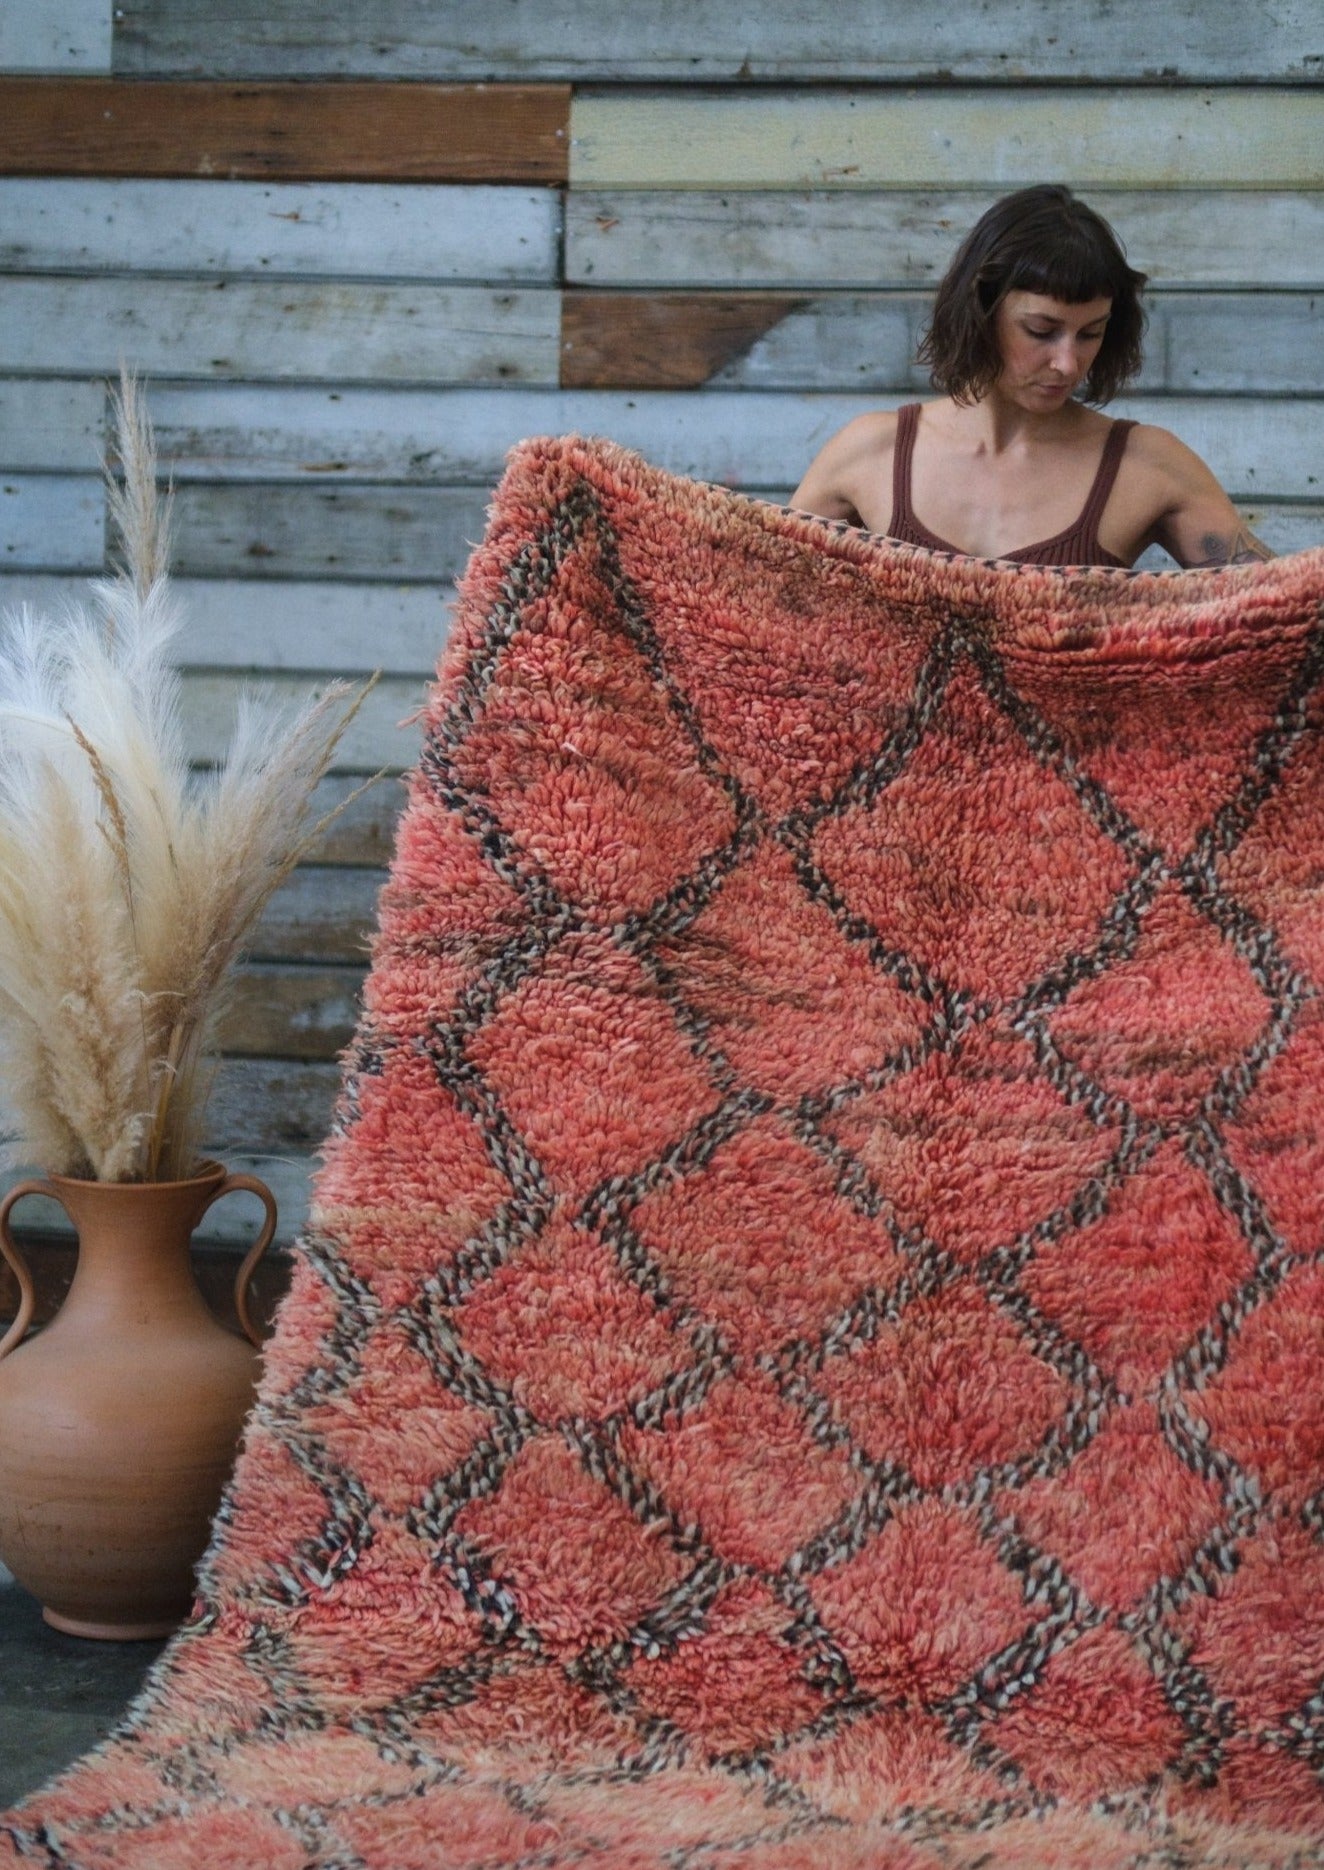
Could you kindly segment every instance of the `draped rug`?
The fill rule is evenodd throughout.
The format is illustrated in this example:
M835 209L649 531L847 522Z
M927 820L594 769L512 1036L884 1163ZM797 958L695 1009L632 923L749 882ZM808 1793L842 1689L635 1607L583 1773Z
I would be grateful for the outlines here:
M1324 551L1244 568L1160 575L1011 567L905 548L663 473L610 443L530 441L515 452L465 580L385 894L364 1011L253 1422L201 1573L196 1609L111 1742L0 1823L0 1861L53 1866L260 1866L267 1870L865 1870L1324 1865L1324 631Z

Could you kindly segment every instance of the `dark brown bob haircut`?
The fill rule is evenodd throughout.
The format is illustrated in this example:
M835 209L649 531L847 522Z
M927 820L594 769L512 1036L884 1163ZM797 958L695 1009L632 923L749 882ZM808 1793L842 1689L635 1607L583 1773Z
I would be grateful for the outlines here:
M1141 365L1145 314L1140 297L1148 276L1128 266L1122 246L1108 223L1063 185L1044 184L1022 189L1001 199L982 216L961 245L937 291L929 326L918 348L918 360L929 365L932 385L961 404L979 401L995 383L1002 366L995 333L996 308L1011 290L1024 290L1076 305L1107 296L1113 302L1103 341L1085 383L1082 401L1104 405L1137 373Z

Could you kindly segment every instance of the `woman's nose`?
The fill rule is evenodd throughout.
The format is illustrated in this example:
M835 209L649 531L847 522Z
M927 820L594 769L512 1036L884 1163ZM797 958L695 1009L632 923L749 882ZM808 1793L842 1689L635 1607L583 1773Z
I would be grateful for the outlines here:
M1054 346L1052 356L1053 367L1062 376L1069 377L1075 374L1079 364L1078 343L1074 337L1064 335Z

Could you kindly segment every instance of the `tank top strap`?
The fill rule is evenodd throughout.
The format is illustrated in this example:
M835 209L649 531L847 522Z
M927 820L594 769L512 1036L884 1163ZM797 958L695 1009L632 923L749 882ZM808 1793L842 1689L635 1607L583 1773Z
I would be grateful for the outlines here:
M1130 431L1138 425L1134 420L1118 419L1113 421L1108 433L1099 466L1084 507L1074 530L1088 542L1092 552L1098 548L1097 529L1116 480Z
M921 405L917 401L898 407L893 458L892 512L888 535L903 539L912 539L915 535L915 523L910 501L911 467Z

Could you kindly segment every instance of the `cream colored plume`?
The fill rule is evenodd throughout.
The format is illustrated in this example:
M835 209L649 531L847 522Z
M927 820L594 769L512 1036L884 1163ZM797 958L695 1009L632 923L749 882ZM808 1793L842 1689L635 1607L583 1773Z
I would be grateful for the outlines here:
M309 825L311 797L363 695L338 682L298 709L246 697L227 759L214 774L190 773L180 721L180 688L170 657L181 619L168 580L169 502L158 496L152 435L138 387L126 377L114 407L123 487L111 480L111 510L124 552L118 576L93 586L93 603L52 615L10 614L0 633L0 1108L10 1160L104 1180L165 1180L187 1175L195 1164L212 1047L234 963L269 897L321 827Z

